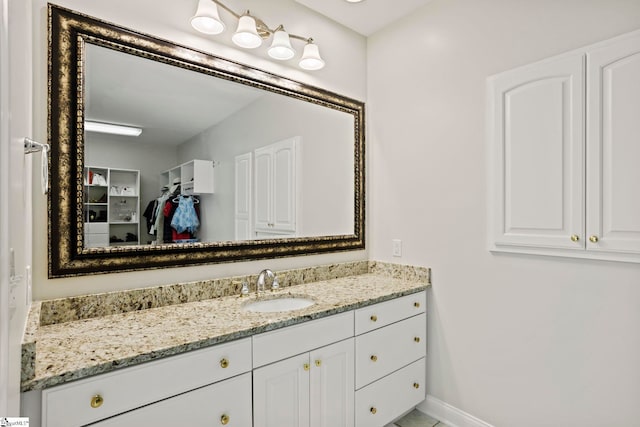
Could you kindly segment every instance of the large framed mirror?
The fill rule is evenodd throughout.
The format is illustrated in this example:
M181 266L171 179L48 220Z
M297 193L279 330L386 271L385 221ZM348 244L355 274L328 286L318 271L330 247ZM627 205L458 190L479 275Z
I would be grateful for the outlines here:
M49 210L49 278L237 261L359 249L365 248L364 154L364 103L337 94L122 27L54 5L49 5L49 104L48 137L51 144Z

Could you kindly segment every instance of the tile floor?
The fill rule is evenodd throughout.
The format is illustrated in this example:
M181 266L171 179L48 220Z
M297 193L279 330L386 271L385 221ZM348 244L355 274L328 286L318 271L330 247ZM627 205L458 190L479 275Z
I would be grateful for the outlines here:
M385 427L448 427L448 425L440 422L417 410L414 410L406 415L402 418Z

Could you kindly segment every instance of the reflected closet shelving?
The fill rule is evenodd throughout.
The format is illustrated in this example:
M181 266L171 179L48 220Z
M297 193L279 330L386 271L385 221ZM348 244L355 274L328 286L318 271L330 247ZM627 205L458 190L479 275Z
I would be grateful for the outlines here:
M136 170L88 166L84 168L84 246L88 248L139 244L139 226L140 210L139 206L140 194L140 172Z

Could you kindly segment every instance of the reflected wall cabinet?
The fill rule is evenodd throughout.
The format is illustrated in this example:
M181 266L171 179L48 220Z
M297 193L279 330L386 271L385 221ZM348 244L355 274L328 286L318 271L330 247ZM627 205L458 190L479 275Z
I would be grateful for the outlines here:
M297 168L300 137L294 137L254 150L254 157L254 195L255 231L258 238L278 237L295 235L296 231Z
M139 245L139 202L140 174L138 170L121 169L105 167L86 166L84 170L84 246L88 248L124 245Z
M640 30L622 36L533 64L499 74L488 79L488 136L491 147L491 183L490 250L495 251L640 262L640 192L636 189L640 179L640 46Z
M214 164L212 160L201 160L195 159L174 167L161 173L161 185L168 187L178 183L181 184L181 193L187 195L210 194L214 193Z

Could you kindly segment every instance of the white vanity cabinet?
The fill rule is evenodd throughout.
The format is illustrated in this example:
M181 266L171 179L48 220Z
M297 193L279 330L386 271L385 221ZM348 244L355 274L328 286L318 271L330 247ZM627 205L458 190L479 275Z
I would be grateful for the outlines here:
M425 399L426 309L426 292L419 292L391 300L255 335L250 337L114 371L27 394L26 416L31 416L35 426L50 427L77 427L89 425L104 427L125 427L147 425L172 427L176 425L258 427L382 427Z
M42 392L42 427L79 427L127 412L127 414L112 419L103 425L116 426L147 425L147 423L133 424L129 421L145 417L136 413L147 414L158 408L158 414L168 413L171 409L179 412L167 419L183 416L193 421L193 425L216 425L224 414L238 426L251 425L236 422L251 413L251 384L248 377L227 380L251 371L251 340L248 338L136 366L47 389ZM210 400L205 411L201 410L196 411L192 406L212 396L226 395L230 390L236 393L233 400ZM173 426L177 424L163 421L155 426ZM192 391L213 384L210 388ZM155 405L144 406L161 401Z
M354 400L354 366L353 311L337 315L263 334L254 336L253 404L254 410L254 427L352 427L354 422L353 410Z
M356 333L355 342L356 355L355 360L355 423L356 427L382 427L424 400L426 395L424 384L425 378L426 332L426 294L421 292L357 310L355 314Z
M640 130L640 32L635 32L494 76L488 79L489 139L492 145L492 214L491 250L500 251L636 262L640 262L640 196L636 183L640 181L638 137Z

